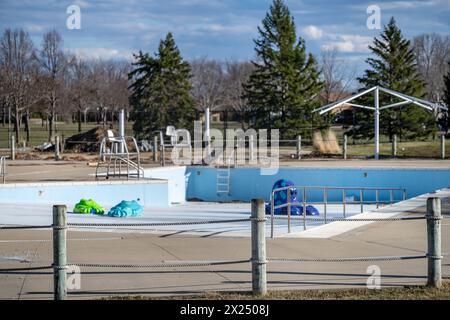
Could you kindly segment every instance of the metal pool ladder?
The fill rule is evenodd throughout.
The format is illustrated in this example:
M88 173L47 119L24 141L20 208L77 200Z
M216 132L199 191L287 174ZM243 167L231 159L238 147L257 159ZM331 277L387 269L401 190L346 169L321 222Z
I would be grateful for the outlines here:
M234 164L234 155L230 156L230 158L226 159L224 165L222 166L217 167L216 176L216 191L218 195L230 195L230 193L231 168Z
M116 177L119 178L125 177L127 180L133 177L139 179L145 175L140 163L140 154L138 146L134 137L116 137L112 136L112 133L108 132L108 137L103 138L100 148L100 160L97 165L96 172L96 179L103 176L107 179ZM133 147L134 151L130 152L127 143L130 142ZM102 168L106 171L104 174L100 172Z
M217 193L218 195L223 194L230 194L230 172L231 174L230 166L226 166L228 167L221 167L217 168L216 177L216 187Z

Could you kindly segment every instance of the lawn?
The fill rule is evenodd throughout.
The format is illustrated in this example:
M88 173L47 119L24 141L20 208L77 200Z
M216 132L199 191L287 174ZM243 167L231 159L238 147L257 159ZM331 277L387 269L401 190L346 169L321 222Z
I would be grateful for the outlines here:
M423 286L385 288L377 290L365 289L346 289L314 290L278 291L269 291L267 295L263 297L254 297L248 292L243 292L221 293L216 292L197 295L190 295L162 297L126 296L114 296L107 299L130 300L153 300L157 299L176 300L257 300L265 299L282 300L378 300L409 300L413 299L424 300L450 300L450 283L444 283L443 287L439 289L430 288Z
M37 146L47 141L48 141L48 132L45 127L41 125L40 121L32 121L30 127L30 142L31 146ZM54 133L61 137L63 136L66 138L78 133L78 123L57 123L57 131ZM0 126L0 148L8 148L8 126ZM82 132L87 131L100 125L96 123L87 123L86 125L82 124ZM20 133L20 138L18 141L17 145L23 145L26 135L25 131L22 126ZM132 124L128 123L126 127L126 134L131 134L132 130ZM109 122L106 126L109 127Z
M402 158L416 157L419 158L440 158L440 141L436 140L409 142L398 142L397 153L397 157ZM357 144L353 144L353 140L349 137L348 144L348 157L369 157L373 156L374 150L374 144L370 141L356 141ZM47 141L48 137L48 132L44 126L42 126L40 120L33 119L31 123L31 137L30 146L37 146ZM78 127L77 123L58 123L56 132L60 137L64 136L66 138L78 133ZM391 157L391 144L386 142L387 137L381 137L381 141L384 141L380 145L380 153L381 157ZM296 151L296 140L290 141L281 141L279 145L281 150L294 154ZM8 126L0 126L0 148L8 148ZM302 145L302 149L306 151L312 151L312 141L303 138ZM344 130L335 126L333 129L340 144L342 147L342 137ZM86 131L98 126L97 123L82 124L82 131ZM20 134L20 140L16 142L18 146L22 146L25 139L25 131L21 127ZM240 123L231 121L227 124L229 129L235 129L240 128ZM132 135L132 123L126 123L126 135ZM211 126L223 131L223 123L212 122ZM450 141L446 141L446 149L450 151Z

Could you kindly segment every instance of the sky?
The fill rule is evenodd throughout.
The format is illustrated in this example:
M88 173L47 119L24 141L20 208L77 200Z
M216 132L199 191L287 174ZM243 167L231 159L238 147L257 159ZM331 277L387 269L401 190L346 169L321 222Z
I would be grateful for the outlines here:
M205 57L213 59L247 60L255 58L253 41L257 36L257 29L270 6L272 0L103 0L96 1L83 0L0 0L0 29L11 28L23 28L28 31L37 46L41 43L42 35L53 28L62 34L65 48L70 51L89 58L123 58L132 60L132 54L140 51L154 53L161 39L167 32L172 31L183 56L187 59ZM366 9L371 5L377 5L381 10L381 22L384 26L393 15L406 37L410 38L423 33L435 33L450 35L450 0L380 1L349 0L345 1L305 0L285 0L295 20L298 35L304 38L308 51L319 57L321 50L333 48L337 50L340 56L357 65L358 69L364 68L364 61L370 53L367 47L382 30L369 30L366 23L369 16ZM81 11L81 30L70 30L65 26L69 15L66 11L70 5L78 5Z

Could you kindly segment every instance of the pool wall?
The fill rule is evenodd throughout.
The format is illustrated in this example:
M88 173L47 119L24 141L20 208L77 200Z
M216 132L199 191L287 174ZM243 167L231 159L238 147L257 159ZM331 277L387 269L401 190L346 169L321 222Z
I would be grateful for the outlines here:
M167 181L161 180L142 180L140 181L113 181L91 182L61 182L8 184L0 185L0 203L42 204L65 204L71 207L82 198L89 199L93 199L101 205L110 206L116 205L123 200L138 200L143 206L160 207L166 207L170 206L168 185Z
M268 201L273 184L278 180L283 178L293 181L296 185L305 186L366 187L389 188L406 188L406 197L409 198L450 186L450 169L414 169L392 168L347 168L339 169L331 168L281 167L276 175L270 176L261 176L259 168L235 168L231 170L230 194L218 195L216 191L216 169L209 167L194 166L187 168L187 173L190 177L187 192L187 199L197 198L206 201L249 201L254 198L262 198ZM320 191L312 191L307 194L308 201L322 201L324 194ZM340 201L342 197L342 191L330 192L328 196L330 201ZM375 192L364 192L364 200L375 201ZM354 193L349 191L347 194L348 198L353 196L355 200L359 200L359 191ZM380 200L389 200L389 192L380 192ZM401 192L395 192L395 200L400 200L403 196Z
M144 170L144 177L154 179L162 179L167 181L168 185L168 196L170 204L182 203L186 201L186 194L187 184L191 173L187 171L185 166L181 166L179 167L174 167L152 168Z

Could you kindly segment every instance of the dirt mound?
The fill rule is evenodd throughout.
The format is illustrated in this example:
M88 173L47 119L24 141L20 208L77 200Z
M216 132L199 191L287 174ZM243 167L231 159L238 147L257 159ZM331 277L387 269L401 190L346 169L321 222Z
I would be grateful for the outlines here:
M88 131L74 135L66 139L65 146L65 150L69 150L72 152L98 152L100 147L101 142L103 138L107 136L107 129L99 126ZM113 130L114 134L117 135L117 131Z

